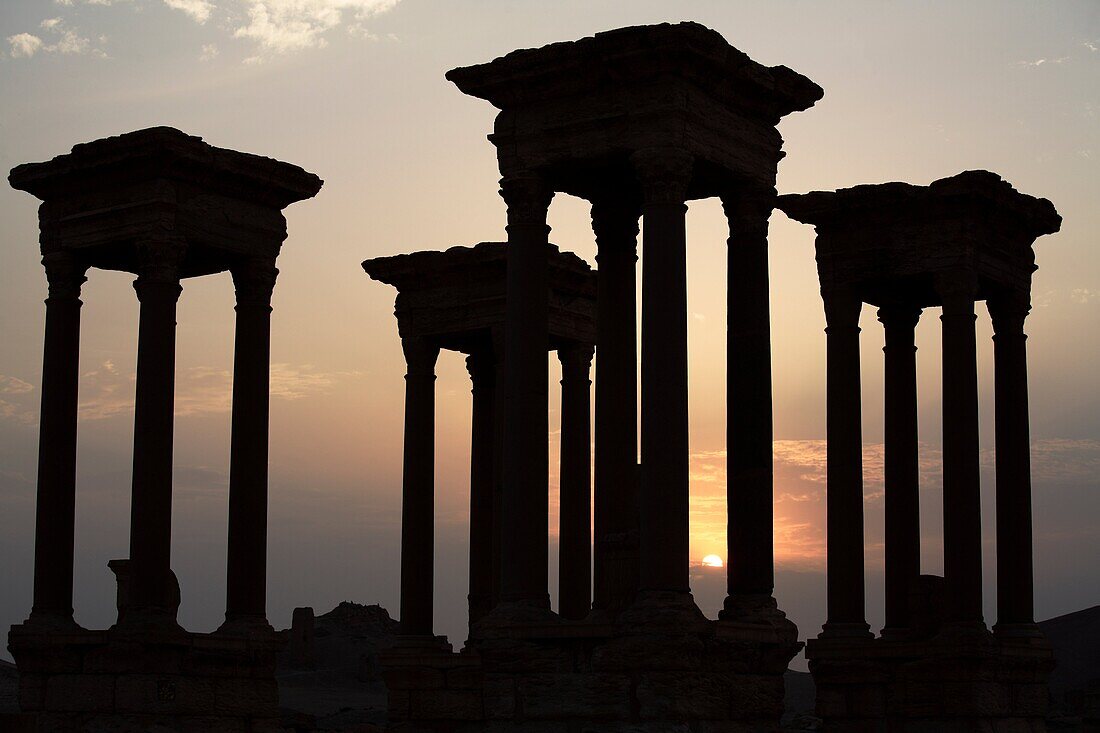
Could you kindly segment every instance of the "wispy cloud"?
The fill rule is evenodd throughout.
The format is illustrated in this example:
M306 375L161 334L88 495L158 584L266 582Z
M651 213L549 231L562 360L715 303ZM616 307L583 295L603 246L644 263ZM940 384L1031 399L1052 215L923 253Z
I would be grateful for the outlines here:
M1095 41L1086 41L1081 44L1091 52L1095 52L1100 51L1100 40Z
M393 9L400 0L246 0L248 22L235 30L234 37L249 39L257 43L261 51L270 54L283 54L311 48L324 48L328 42L325 35L346 21L352 21L351 29L362 31L362 21ZM250 57L255 61L261 57Z
M219 56L219 50L216 44L205 44L202 48L199 57L199 61L211 61Z
M25 32L7 37L11 58L30 58L39 53L56 53L66 55L80 55L87 54L104 59L108 55L101 47L75 29L67 26L61 16L42 20L40 27L51 42L37 35ZM99 37L100 45L106 41L106 37Z
M1085 288L1076 288L1071 291L1070 297L1073 302L1079 304L1086 304L1092 301L1100 298L1100 290Z
M1029 68L1037 68L1046 65L1060 65L1069 61L1071 57L1067 56L1052 58L1041 58L1034 60L1023 60L1016 62L1017 66Z
M210 17L215 8L214 4L208 0L163 0L164 4L170 8L181 11L190 17L196 22L203 25Z
M10 420L24 424L33 424L36 420L36 413L30 408L31 394L34 389L33 385L21 379L0 374L0 418Z

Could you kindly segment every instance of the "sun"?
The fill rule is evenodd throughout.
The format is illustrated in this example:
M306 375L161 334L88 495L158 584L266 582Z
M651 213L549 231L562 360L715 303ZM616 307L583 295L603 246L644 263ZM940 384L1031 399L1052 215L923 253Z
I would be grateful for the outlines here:
M708 567L713 567L720 568L724 566L723 560L720 556L713 554L705 556L702 560L702 565Z

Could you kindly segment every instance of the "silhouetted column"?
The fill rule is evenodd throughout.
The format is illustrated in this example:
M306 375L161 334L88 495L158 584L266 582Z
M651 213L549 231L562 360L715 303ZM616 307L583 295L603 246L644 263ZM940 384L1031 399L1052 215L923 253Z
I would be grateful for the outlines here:
M570 344L557 350L562 367L559 520L559 614L566 619L583 619L590 610L591 584L591 547L592 507L590 401L591 386L590 373L593 347L582 344Z
M631 156L643 191L643 279L642 308L641 419L642 480L640 510L640 589L646 590L689 592L689 496L686 244L685 237L686 191L694 165L690 155L675 149L649 149Z
M500 190L508 209L505 345L505 387L506 391L502 511L503 544L501 556L501 601L522 602L549 609L547 532L548 516L548 240L547 212L553 193L540 178L531 176L503 178Z
M774 585L773 562L773 500L771 355L768 250L768 223L775 195L774 190L736 193L722 199L730 230L727 259L727 515L727 612L747 612L746 606L769 605Z
M81 286L86 280L86 268L67 253L53 253L42 258L49 285L46 308L40 426L32 621L65 625L73 624L73 585L76 472Z
M594 585L593 608L617 612L631 603L638 588L638 421L636 262L640 211L636 203L611 199L597 202L591 207L592 223L597 245L597 346L595 398Z
M490 347L472 352L467 358L466 365L472 381L472 408L470 537L469 619L471 624L483 617L491 610L493 601L493 558L494 452L495 415L494 404L496 366Z
M137 357L130 555L132 567L131 610L127 615L127 622L163 621L169 625L175 625L175 583L171 569L172 477L174 402L174 371L177 301L182 291L177 267L183 252L182 243L145 245L139 248L140 266L134 285L140 305Z
M236 323L232 403L231 452L229 485L227 568L226 624L270 628L266 616L269 412L271 296L278 272L272 260L253 260L232 268L236 299Z
M493 453L492 498L491 600L490 610L500 602L502 570L503 522L503 462L506 401L505 397L504 328L498 325L491 329L491 344L494 363L493 400L493 424L492 449Z
M885 461L885 618L884 635L902 632L910 627L909 611L911 586L920 573L919 477L916 368L914 332L921 313L920 308L901 306L882 307L877 314L885 329L885 399L884 403Z
M407 636L433 636L434 482L435 366L439 351L439 345L421 337L405 337L401 340L407 367L405 405L402 508L401 563L401 634Z
M822 633L827 636L871 636L865 618L862 453L859 320L862 302L853 292L823 292L827 324L827 621Z
M998 613L996 632L1009 634L1034 633L1030 447L1025 322L1030 309L1027 296L992 298L987 303L994 329L995 389L997 565Z
M978 407L974 304L976 287L972 280L961 276L939 279L936 284L942 304L943 493L944 557L944 577L949 600L948 621L957 626L984 627L982 609L982 549L979 468Z

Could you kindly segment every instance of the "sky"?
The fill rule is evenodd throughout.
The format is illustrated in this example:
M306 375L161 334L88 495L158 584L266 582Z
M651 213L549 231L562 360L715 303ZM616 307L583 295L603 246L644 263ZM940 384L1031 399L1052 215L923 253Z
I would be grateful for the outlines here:
M780 193L898 180L922 184L972 168L994 170L1025 193L1050 198L1065 219L1061 233L1039 239L1029 333L1037 617L1046 618L1100 603L1100 373L1100 206L1100 5L1093 0L841 1L377 0L5 0L0 6L0 170L62 154L74 144L154 125L176 126L213 144L298 163L327 181L316 199L292 205L273 303L268 617L285 628L296 605L325 612L342 600L382 604L397 616L403 366L390 288L368 279L358 264L365 258L504 238L505 216L490 133L495 109L463 94L443 79L447 69L616 27L666 21L699 20L762 64L790 66L825 88L819 104L780 123L787 155L778 168ZM775 540L778 602L809 637L824 623L825 336L811 230L776 211L770 234L775 428ZM224 610L233 295L229 274L185 281L178 314L173 563L182 587L181 623L195 632L217 628ZM91 628L114 621L114 583L106 561L127 556L137 311L130 275L93 270L83 291L75 587L76 619ZM45 285L37 244L36 199L0 186L0 628L21 621L30 610L39 393ZM688 218L691 486L691 556L725 555L725 223L717 200L691 202ZM468 541L470 387L461 354L443 353L437 380L436 627L458 644L464 639ZM882 330L869 306L862 313L867 619L878 630L883 616ZM938 311L925 312L917 331L921 458L922 572L942 573L941 448ZM988 315L979 307L978 334L986 621L995 623L992 356ZM594 263L595 247L585 202L559 195L550 207L551 240ZM695 568L692 585L703 612L715 616L724 594L722 570ZM558 369L551 356L551 467L557 464ZM556 469L551 469L551 596L556 590Z

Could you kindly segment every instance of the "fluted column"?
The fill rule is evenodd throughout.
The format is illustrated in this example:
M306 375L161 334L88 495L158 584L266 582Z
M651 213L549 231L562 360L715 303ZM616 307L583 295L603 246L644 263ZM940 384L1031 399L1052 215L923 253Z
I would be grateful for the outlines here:
M773 552L773 442L768 246L768 223L775 196L774 190L758 191L738 191L721 199L729 225L727 283L727 594L723 615L734 618L753 613L754 609L775 606L771 598L774 585Z
M687 301L685 220L686 194L694 163L690 155L677 149L651 149L636 152L631 159L643 191L643 266L641 396L641 443L642 477L640 512L640 590L689 592L689 509Z
M936 285L942 304L943 498L944 552L944 577L949 600L948 621L954 626L984 628L982 605L982 549L979 462L978 410L974 303L976 292L976 284L965 276L939 278Z
M270 628L266 615L269 414L271 296L278 272L272 258L244 262L232 269L236 300L236 324L234 358L228 521L226 628L237 626Z
M434 489L435 369L439 345L424 337L404 337L402 345L407 367L406 383L403 463L401 558L401 634L407 636L433 636L434 534Z
M465 361L472 383L471 485L470 494L470 536L469 619L471 624L483 617L491 610L493 602L493 536L495 524L493 520L494 488L494 456L495 411L494 406L496 365L489 347L472 352Z
M901 306L879 308L878 316L885 329L885 398L884 405L885 463L885 624L883 635L900 634L910 627L909 608L909 591L920 572L919 459L918 455L917 390L914 332L921 313L920 308Z
M870 637L869 627L865 619L862 452L859 320L862 303L858 296L848 291L823 292L827 325L827 621L823 630L823 636Z
M44 256L43 261L49 285L45 322L36 517L33 602L30 620L37 623L73 626L73 585L76 471L81 290L87 268L71 255L59 252Z
M559 614L566 619L583 619L590 611L591 581L592 478L591 473L591 389L590 370L593 353L592 345L572 344L557 349L562 368L559 518Z
M628 200L608 199L593 203L591 214L597 246L597 346L595 400L594 583L593 608L616 613L631 603L638 589L638 416L636 264L640 206Z
M130 553L132 573L131 606L125 622L138 624L151 623L175 625L176 589L171 567L172 481L176 307L181 292L178 265L183 253L182 242L142 245L139 249L139 273L134 285L140 305L137 359Z
M506 391L502 511L501 600L549 609L547 529L548 521L548 227L545 220L553 193L538 176L508 177L501 180L501 194L508 207L505 345L505 387Z
M1032 635L1036 632L1033 607L1033 570L1030 449L1025 320L1031 307L1027 296L1002 296L987 302L994 330L996 463L996 508L998 615L995 631L1003 635Z

